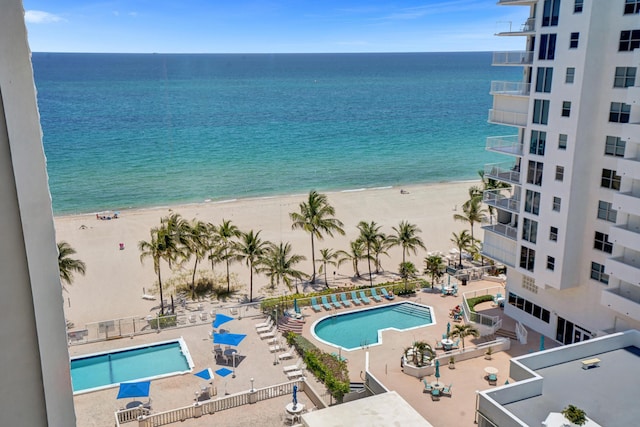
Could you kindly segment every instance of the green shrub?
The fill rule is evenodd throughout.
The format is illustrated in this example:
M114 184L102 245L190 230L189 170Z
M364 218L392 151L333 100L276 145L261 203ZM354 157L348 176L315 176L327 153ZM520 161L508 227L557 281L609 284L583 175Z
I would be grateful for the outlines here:
M474 308L475 306L476 305L480 303L489 301L493 301L493 296L491 295L481 295L483 296L475 297L467 299L467 303L469 307L469 309L473 312L475 312Z
M177 317L174 315L162 315L164 316L159 316L150 320L150 327L153 329L158 329L158 323L161 329L171 327L175 327L177 324Z

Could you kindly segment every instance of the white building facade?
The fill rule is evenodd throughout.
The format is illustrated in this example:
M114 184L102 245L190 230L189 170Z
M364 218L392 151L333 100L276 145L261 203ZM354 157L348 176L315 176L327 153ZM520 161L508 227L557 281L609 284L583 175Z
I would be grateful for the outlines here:
M529 19L519 28L498 35L524 37L524 52L494 52L493 65L523 67L522 82L492 82L493 107L489 113L489 121L518 129L513 135L488 138L487 149L509 155L509 160L485 166L485 177L495 183L511 187L485 191L483 201L495 211L492 223L484 227L483 255L508 266L505 313L531 328L564 344L582 341L604 333L640 327L640 0L498 0L499 6L529 7Z

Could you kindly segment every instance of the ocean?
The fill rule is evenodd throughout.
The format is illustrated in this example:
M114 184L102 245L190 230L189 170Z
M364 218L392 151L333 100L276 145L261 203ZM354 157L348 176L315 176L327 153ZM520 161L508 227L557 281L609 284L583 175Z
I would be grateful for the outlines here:
M487 136L515 134L514 130L486 123L492 100L489 94L491 80L521 80L520 68L491 67L491 52L469 53L251 54L90 54L34 53L32 57L54 213L58 215L287 194L305 193L312 189L330 191L476 179L484 164L505 159L484 149Z

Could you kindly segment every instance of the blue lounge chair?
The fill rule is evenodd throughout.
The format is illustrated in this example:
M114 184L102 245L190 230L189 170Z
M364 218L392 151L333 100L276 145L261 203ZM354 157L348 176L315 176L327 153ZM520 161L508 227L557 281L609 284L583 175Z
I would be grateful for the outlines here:
M431 392L431 394L432 400L436 401L440 400L441 393L440 392L438 389L433 389Z
M444 395L449 395L447 396L451 397L451 392L452 384L448 385L450 386L445 386L442 391L443 396Z
M377 295L376 289L374 288L372 288L371 291L371 297L377 302L381 302L381 297Z
M348 299L345 294L346 293L342 293L340 294L340 298L342 302L342 304L346 307L350 307L351 305Z
M497 375L495 374L489 374L487 378L490 385L496 385L497 383Z
M366 296L364 291L360 291L359 294L360 298L363 302L365 304L369 304L370 302L369 298Z
M321 299L323 307L327 310L330 311L332 307L331 306L328 302L326 296L322 296Z
M385 288L381 288L381 292L383 295L387 300L391 300L395 298L395 296L388 293L386 289Z
M335 308L342 308L341 304L339 303L335 294L331 294L331 302Z
M423 392L426 393L431 393L431 392L433 389L433 387L428 383L426 379L423 379L424 387L424 388Z
M315 297L312 297L311 299L311 303L312 309L316 312L322 311L318 304Z
M351 291L351 298L352 302L356 305L360 305L362 303L358 297L357 296L355 291Z

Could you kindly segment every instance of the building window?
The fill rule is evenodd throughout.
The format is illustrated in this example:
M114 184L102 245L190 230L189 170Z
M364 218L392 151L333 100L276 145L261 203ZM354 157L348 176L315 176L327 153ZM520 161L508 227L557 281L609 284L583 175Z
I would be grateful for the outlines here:
M621 176L617 175L616 171L607 169L602 169L601 187L607 188L615 190L620 190Z
M574 83L575 73L575 68L573 67L567 67L566 71L565 82L566 83Z
M546 132L542 131L532 130L531 133L530 150L530 154L533 154L543 156L545 152L546 136Z
M619 51L632 51L640 47L640 29L635 30L629 30L621 31L619 46ZM546 58L549 59L554 59L552 58ZM542 57L538 59L543 59Z
M612 243L608 241L608 235L600 232L595 231L594 248L595 249L611 254L612 253L613 245Z
M619 137L610 136L606 136L605 151L605 155L617 157L624 157L625 150L626 146L626 142Z
M529 271L533 271L535 262L535 250L522 246L521 249L520 263L520 267Z
M609 275L605 273L605 266L595 262L591 262L591 272L590 277L593 279L605 284L608 284L609 279Z
M548 124L548 119L550 100L544 100L534 99L533 123L538 124L544 124L544 125ZM628 121L628 113L627 115L627 123Z
M561 198L559 197L553 197L553 201L552 210L555 211L559 212L561 207Z
M522 239L528 241L532 243L536 243L537 239L537 229L538 225L537 221L531 220L526 217L523 221Z
M536 185L541 186L542 182L543 168L543 162L529 161L528 164L527 183Z
M526 190L525 201L525 211L532 214L538 215L539 213L540 197L540 193L530 190Z
M557 242L558 238L558 228L556 227L551 226L550 229L549 240L552 241Z
M539 60L553 60L555 56L556 34L542 34L540 38Z
M610 111L609 122L628 123L630 117L631 105L623 103L617 102L611 102L610 107Z
M544 0L542 26L557 26L559 20L560 0Z
M570 35L570 44L569 48L572 49L574 49L578 47L579 39L579 32L572 32Z
M558 149L561 150L566 150L568 137L566 134L559 134L558 143Z
M538 67L537 70L536 88L536 92L551 93L551 88L553 72L553 68L546 67Z
M617 210L613 209L612 203L599 200L598 207L597 218L602 219L609 222L615 223L617 219Z
M563 181L564 173L564 167L560 166L556 166L556 168L555 177L556 181Z
M635 14L640 13L640 0L625 0L625 3L624 14Z
M547 269L553 271L555 268L555 258L550 256L547 256Z
M517 295L509 291L508 298L508 303L513 306L547 323L551 322L550 321L550 314L549 310L545 309L540 306ZM524 279L523 282L523 288L527 289L524 285Z
M584 0L575 0L574 7L574 13L582 13Z
M631 87L635 85L636 67L616 67L615 71L614 82L614 87L619 88L624 88Z
M562 110L562 114L561 112L562 117L570 117L571 107L571 102L567 101L563 101Z

